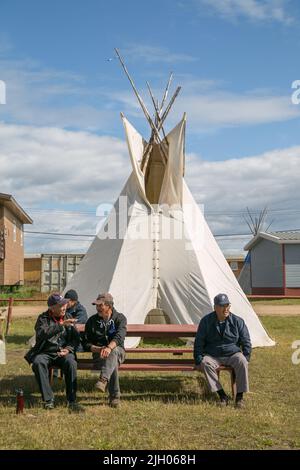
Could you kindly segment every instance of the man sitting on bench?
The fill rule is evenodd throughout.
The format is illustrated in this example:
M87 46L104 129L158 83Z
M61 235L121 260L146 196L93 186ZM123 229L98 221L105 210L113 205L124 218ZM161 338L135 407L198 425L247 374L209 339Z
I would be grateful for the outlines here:
M110 293L98 294L98 298L91 303L96 306L97 313L89 318L86 324L85 331L85 337L83 342L84 350L92 352L94 361L96 368L100 370L100 376L95 386L102 392L105 392L108 384L109 398L109 406L118 408L120 399L120 392L118 372L118 366L124 361L125 357L124 340L125 341L127 320L123 314L116 311L114 307L113 298Z
M229 300L226 294L218 294L214 299L214 306L215 310L201 319L196 336L194 346L194 356L196 368L204 372L210 388L212 392L217 392L220 399L220 406L227 406L229 398L223 389L219 381L217 370L220 365L233 367L236 376L237 392L235 406L241 409L244 405L243 396L243 392L248 392L249 388L248 377L248 361L249 363L252 348L248 329L243 319L236 315L230 312L230 305Z
M49 367L61 368L65 376L66 390L69 411L74 412L83 412L84 408L76 402L77 378L77 366L75 352L79 344L79 335L77 331L74 327L76 320L67 316L66 311L68 300L63 297L58 293L54 293L47 298L48 310L40 315L37 320L35 325L36 337L36 344L26 353L25 358L29 364L31 364L44 401L44 408L51 411L54 407L54 396L50 385L49 376Z

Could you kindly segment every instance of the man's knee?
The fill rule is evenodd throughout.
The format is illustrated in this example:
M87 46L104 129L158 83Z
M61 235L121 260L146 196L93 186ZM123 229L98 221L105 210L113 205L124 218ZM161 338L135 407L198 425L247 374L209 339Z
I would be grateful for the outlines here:
M210 356L204 356L201 363L201 367L203 370L212 369L216 369L217 367L217 366L211 358Z
M48 364L48 362L46 358L42 355L36 355L32 363L32 368L33 370L37 368L42 365L47 366Z
M65 356L65 359L63 367L67 369L77 369L77 363L75 357L74 358L73 354L67 354L69 355Z
M234 366L239 366L248 367L248 362L244 355L241 353L237 353L233 356L232 357L232 362Z

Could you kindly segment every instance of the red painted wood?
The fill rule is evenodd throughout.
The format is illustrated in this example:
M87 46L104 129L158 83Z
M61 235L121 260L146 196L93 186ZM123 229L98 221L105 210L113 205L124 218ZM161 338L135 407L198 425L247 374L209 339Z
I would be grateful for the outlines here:
M194 337L197 331L198 325L190 325L168 324L127 324L127 336L134 337L138 337L140 336L146 338L153 337L162 338L167 337L167 338L190 337ZM80 332L84 331L86 325L78 324L77 323L76 327Z
M279 288L271 287L253 287L252 290L252 297L257 297L255 296L259 295L263 297L272 296L282 296L283 299L285 296L283 287L277 287Z

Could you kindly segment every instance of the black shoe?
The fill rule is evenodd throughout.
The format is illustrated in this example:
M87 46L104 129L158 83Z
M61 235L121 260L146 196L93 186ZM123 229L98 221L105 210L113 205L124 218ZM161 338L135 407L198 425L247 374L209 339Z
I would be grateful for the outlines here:
M44 409L49 410L51 410L55 408L54 401L52 398L51 400L45 401L43 407L44 405Z
M68 408L69 412L78 413L84 413L85 411L84 407L82 407L79 403L75 402L69 402L68 404Z

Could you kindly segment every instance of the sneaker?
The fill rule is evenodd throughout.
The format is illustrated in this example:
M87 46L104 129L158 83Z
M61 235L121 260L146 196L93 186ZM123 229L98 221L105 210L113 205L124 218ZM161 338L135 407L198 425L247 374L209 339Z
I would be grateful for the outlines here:
M68 404L68 408L69 412L80 413L84 413L85 411L84 407L79 404L80 403L74 402L69 402Z
M235 408L236 408L240 409L245 408L245 403L243 399L239 399L241 400L236 400L235 404Z
M102 392L105 393L108 381L106 379L102 378L101 378L96 382L95 387L96 388Z
M45 401L43 407L44 405L44 409L49 410L51 410L55 408L54 401L52 398L51 400Z
M120 405L120 399L118 398L110 398L109 401L109 406L113 408L118 408Z
M221 407L225 407L228 406L229 402L229 397L227 396L223 397L222 397L219 402L219 406Z

